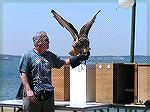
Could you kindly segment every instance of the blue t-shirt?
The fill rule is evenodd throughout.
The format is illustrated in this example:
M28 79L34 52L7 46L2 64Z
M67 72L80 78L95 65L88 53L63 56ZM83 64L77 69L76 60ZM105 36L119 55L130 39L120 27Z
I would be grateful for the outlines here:
M65 61L61 59L51 52L50 51L46 51L41 55L37 53L33 50L31 50L27 52L22 56L20 61L19 72L22 73L22 72L26 74L31 88L32 89L35 91L45 90L50 91L52 91L54 89L51 82L51 69L54 68L59 68L63 66L65 62ZM32 86L35 85L37 86Z

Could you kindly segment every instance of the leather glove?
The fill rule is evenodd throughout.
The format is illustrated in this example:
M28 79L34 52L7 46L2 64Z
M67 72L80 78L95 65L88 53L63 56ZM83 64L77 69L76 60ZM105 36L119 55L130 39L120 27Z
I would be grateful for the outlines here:
M90 55L90 52L86 52L88 53L84 55L85 54L74 57L70 58L70 64L72 68L74 68L80 65L82 62L83 61L88 59Z

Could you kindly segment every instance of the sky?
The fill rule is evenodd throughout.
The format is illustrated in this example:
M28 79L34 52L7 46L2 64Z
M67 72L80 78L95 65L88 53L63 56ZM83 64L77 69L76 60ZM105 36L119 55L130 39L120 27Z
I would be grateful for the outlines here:
M93 16L97 13L98 10L102 10L97 16L96 20L89 32L89 36L88 37L90 41L91 55L94 56L100 56L113 55L115 56L130 55L131 26L131 16L132 12L131 8L127 9L120 7L117 0L114 2L56 2L58 3L52 2L2 2L1 6L1 24L2 22L1 29L1 54L21 55L25 52L30 50L34 47L32 42L32 38L36 32L42 31L46 31L50 39L50 46L49 50L55 53L60 56L69 56L68 52L70 51L73 39L70 33L66 29L62 28L54 18L50 11L53 9L66 20L71 23L79 32L81 27L86 23L91 20ZM142 2L137 0L136 13L136 23L135 46L135 55L150 55L149 51L150 44L149 46L150 36L148 31L149 27L149 4L146 0Z

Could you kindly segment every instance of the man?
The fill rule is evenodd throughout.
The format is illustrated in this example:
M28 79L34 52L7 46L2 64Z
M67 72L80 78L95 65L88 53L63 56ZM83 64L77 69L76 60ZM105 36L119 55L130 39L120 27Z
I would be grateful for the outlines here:
M73 68L79 65L82 61L87 60L90 54L77 56L78 57L73 57L69 59L63 60L58 57L53 53L49 51L47 51L49 48L49 39L46 33L47 32L42 31L41 32L37 32L35 36L33 38L34 48L23 55L20 61L19 71L20 73L20 77L22 81L24 88L23 99L24 111L27 112L54 112L54 87L52 86L51 79L51 68L59 68L63 66L64 65L71 65Z

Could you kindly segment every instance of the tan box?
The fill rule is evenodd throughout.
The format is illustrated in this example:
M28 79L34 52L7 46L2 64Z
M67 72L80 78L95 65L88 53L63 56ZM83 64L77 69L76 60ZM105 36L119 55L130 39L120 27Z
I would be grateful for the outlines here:
M111 103L113 103L113 64L96 64L96 102Z
M134 65L132 64L116 63L112 63L114 64L97 64L96 67L96 102L107 103L134 103Z
M136 75L135 79L136 83L135 84L135 103L143 103L148 99L150 99L150 64L137 64L136 66L135 77Z
M70 66L64 66L59 69L53 68L52 71L52 83L54 87L55 94L54 95L54 100L63 101L69 101L70 99Z

